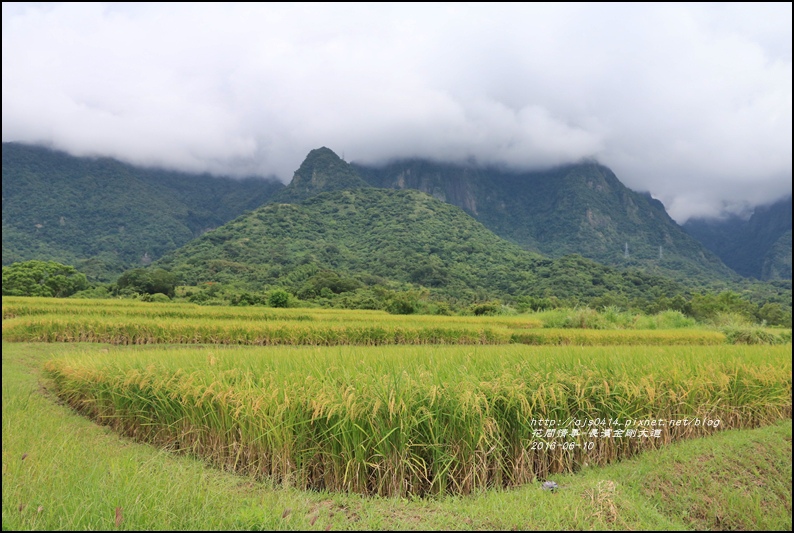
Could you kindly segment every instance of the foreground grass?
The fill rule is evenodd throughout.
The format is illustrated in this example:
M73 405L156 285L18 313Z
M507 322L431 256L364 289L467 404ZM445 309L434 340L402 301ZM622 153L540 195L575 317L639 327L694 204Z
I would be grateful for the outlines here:
M673 445L606 468L588 468L578 474L553 476L561 488L555 493L541 491L537 483L509 491L491 491L470 496L420 499L375 498L281 488L214 470L191 458L173 455L128 441L54 403L39 390L39 366L54 354L75 350L73 345L10 344L3 342L3 529L286 529L522 529L791 529L791 420L756 430L730 431ZM80 350L121 349L98 345L81 345Z

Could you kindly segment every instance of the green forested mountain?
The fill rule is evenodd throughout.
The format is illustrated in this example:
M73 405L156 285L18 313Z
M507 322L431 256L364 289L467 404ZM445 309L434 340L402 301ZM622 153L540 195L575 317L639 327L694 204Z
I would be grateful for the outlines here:
M257 179L238 180L136 167L107 158L76 157L44 148L12 143L2 143L2 260L4 265L29 259L52 260L74 265L95 279L111 279L127 268L146 264L175 249L206 231L264 203L284 185L276 181Z
M683 280L711 281L737 278L716 256L682 230L667 214L662 204L648 195L635 192L625 187L609 169L593 162L564 166L545 171L513 172L474 165L455 165L416 160L393 162L383 167L353 166L372 186L402 189L417 189L462 208L496 234L521 246L554 257L576 253L605 264L621 267L633 267Z
M690 219L683 226L688 233L699 240L722 259L724 263L743 276L765 280L792 279L792 198L788 197L770 205L757 207L748 220L735 216L720 220L716 219Z
M494 298L549 297L600 305L668 297L705 287L759 295L759 288L735 284L722 265L674 224L657 201L625 189L609 170L595 164L574 165L540 173L521 174L416 161L379 169L350 166L325 147L311 151L288 186L260 179L236 180L133 167L107 158L77 158L43 148L4 143L3 148L3 264L30 259L53 260L74 265L94 279L113 279L121 271L152 262L172 270L187 284L214 280L257 292L268 286L284 286L297 295L330 287L334 292L369 286L425 287L449 301L471 302ZM582 249L604 254L623 269L608 268L580 256ZM790 273L790 233L772 245L784 257L788 241L788 268ZM550 259L526 249L543 250L562 258ZM658 276L676 270L679 283ZM780 271L786 262L766 262ZM657 241L664 242L660 261ZM428 190L432 196L416 191L411 188ZM390 186L376 189L370 183ZM500 232L506 241L486 228Z
M267 285L280 284L296 289L318 275L345 280L351 288L370 285L411 284L424 287L451 300L472 301L501 298L509 301L524 296L553 297L589 303L610 293L626 300L672 296L682 292L682 287L671 280L634 271L619 271L577 256L551 260L501 239L460 209L418 191L369 188L357 188L322 193L295 204L272 203L242 216L166 255L157 265L173 272L189 285L208 281L236 284L255 290Z
M323 147L310 151L298 170L294 174L293 178L289 185L273 197L272 202L287 203L296 203L323 192L354 189L364 187L371 187L358 174L353 167L341 159L330 149Z

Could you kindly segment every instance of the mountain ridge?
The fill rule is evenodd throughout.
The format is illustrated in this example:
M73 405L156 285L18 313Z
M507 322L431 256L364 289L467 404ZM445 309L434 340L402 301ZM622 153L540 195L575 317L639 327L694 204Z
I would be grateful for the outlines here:
M498 235L525 248L554 257L575 253L611 266L644 268L651 272L676 278L727 279L737 279L736 274L724 265L718 257L685 232L670 218L661 202L624 186L611 170L595 162L565 165L543 171L513 172L491 167L445 164L414 159L394 162L381 167L352 164L369 184L380 187L417 189L462 208Z
M735 215L722 219L693 218L687 221L683 227L687 232L700 240L729 266L743 276L764 280L791 279L792 249L792 197L789 196L766 205L756 207L747 221Z

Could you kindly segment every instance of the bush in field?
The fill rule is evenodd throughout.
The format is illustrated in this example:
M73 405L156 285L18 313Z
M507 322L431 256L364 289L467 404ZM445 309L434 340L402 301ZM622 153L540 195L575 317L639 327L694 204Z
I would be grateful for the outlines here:
M154 294L145 294L141 296L140 300L145 302L149 302L166 303L172 300L166 294L160 293L156 293Z
M673 329L691 327L695 326L696 322L693 318L686 316L683 312L675 310L668 310L658 314L656 316L658 323L660 329Z
M283 308L288 307L290 298L290 294L286 290L280 289L276 289L269 294L268 299L268 305L272 307Z
M431 314L435 315L448 316L454 314L449 306L449 305L443 302L437 302L428 306L428 310Z
M340 308L349 309L382 310L385 306L382 294L375 290L362 288L352 291L337 295L330 293L330 289L324 288L321 290L328 293L320 295L326 298L332 299L332 306Z
M555 298L547 298L526 296L516 298L515 303L516 307L519 312L536 311L534 312L542 311L559 307L559 301Z
M502 306L500 302L496 301L492 302L486 302L472 305L469 310L476 316L481 316L485 315L490 316L499 314Z
M157 268L150 269L144 268L137 268L123 273L116 282L117 289L122 292L128 291L139 294L149 294L162 293L172 298L175 294L175 288L177 284L177 279L175 275L163 269Z
M51 261L46 261L31 260L2 267L2 296L27 296L66 297L86 288L87 282L85 275L76 271L74 267Z
M241 292L243 293L231 295L230 304L234 306L261 305L266 303L264 297L253 294L246 292Z
M386 308L387 312L394 314L412 314L417 311L418 303L416 298L414 295L407 293L396 293L388 302Z
M221 285L213 282L207 282L200 285L194 290L185 291L185 296L189 302L201 305L216 305L222 303L224 295Z
M607 306L602 309L601 315L606 323L610 325L610 327L621 328L628 328L633 326L637 314L627 312L616 306Z
M783 344L791 341L790 337L776 335L761 328L743 327L728 327L723 329L728 343L733 344Z
M648 306L647 311L651 313L660 313L668 310L680 312L689 315L693 315L691 305L680 293L672 298L661 296Z

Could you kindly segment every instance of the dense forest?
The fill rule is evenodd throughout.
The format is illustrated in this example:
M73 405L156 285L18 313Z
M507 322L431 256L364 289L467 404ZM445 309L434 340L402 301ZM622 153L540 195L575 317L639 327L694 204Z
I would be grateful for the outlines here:
M576 256L553 260L525 250L496 236L459 209L420 192L364 188L320 194L298 204L271 204L245 215L167 255L155 264L172 272L189 284L208 282L229 283L238 282L250 288L265 285L282 284L301 293L301 284L323 271L351 281L351 286L395 282L425 287L450 299L475 301L495 298L510 299L526 296L591 300L612 291L631 299L650 294L672 296L683 288L669 279L634 271L619 271Z
M284 185L278 181L251 178L242 180L135 167L107 158L80 158L44 148L12 143L2 143L2 265L31 259L53 260L74 265L94 280L111 281L125 270L137 266L144 266L200 235L265 202Z

